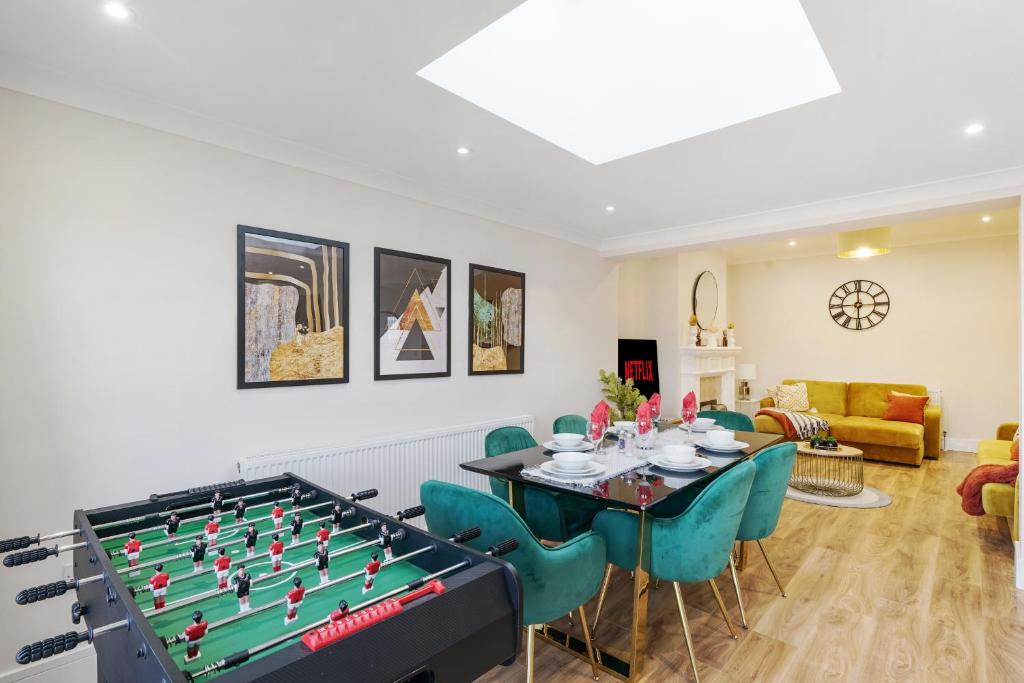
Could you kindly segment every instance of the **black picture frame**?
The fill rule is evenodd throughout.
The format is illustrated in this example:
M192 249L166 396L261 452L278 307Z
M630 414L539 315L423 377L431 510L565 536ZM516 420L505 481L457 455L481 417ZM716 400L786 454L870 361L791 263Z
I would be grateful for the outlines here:
M380 247L374 247L374 304L373 308L374 380L391 380L451 377L451 259L442 258ZM445 371L418 373L414 372L382 374L380 353L381 335L379 330L380 315L385 312L381 308L381 256L388 256L418 260L443 266L446 277L445 288L446 292L445 331Z
M351 340L349 321L350 244L346 242L238 224L236 228L237 286L237 389L244 389L348 383L351 375L349 346ZM327 378L268 381L246 381L246 327L245 288L247 276L246 265L246 235L298 241L333 248L340 250L341 278L337 282L341 291L332 301L339 303L341 326L343 330L342 367L343 376L339 378ZM326 311L325 316L331 315Z
M525 370L525 363L526 275L522 272L478 264L470 263L468 273L468 310L467 364L469 376L487 375L524 374ZM522 298L522 304L520 326L520 363L518 369L492 370L474 370L473 352L474 348L474 333L475 311L474 305L475 275L479 270L519 278L521 282Z

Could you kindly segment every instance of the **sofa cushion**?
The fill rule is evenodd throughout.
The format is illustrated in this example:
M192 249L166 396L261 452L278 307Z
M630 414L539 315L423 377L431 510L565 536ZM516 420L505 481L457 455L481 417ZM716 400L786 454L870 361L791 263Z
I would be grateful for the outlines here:
M922 446L924 434L924 425L904 422L888 421L875 417L848 416L830 425L832 434L841 442L852 442L918 449Z
M1005 517L1013 519L1014 513L1014 486L1010 484L998 483L985 484L982 488L982 506L987 514Z
M882 419L893 421L899 421L915 423L924 425L925 419L925 407L929 399L929 396L915 396L893 391L889 395L889 401Z
M806 384L809 405L821 413L840 415L848 415L847 404L847 384L843 382L801 380L797 379L787 379L782 382L788 385L800 383Z
M782 427L773 417L766 415L760 415L755 417L755 430L760 433L785 434ZM846 417L842 415L823 413L804 413L823 419L830 425Z
M992 464L1005 465L1011 463L1011 458L1010 449L1013 442L993 439L981 440L978 445L977 458L979 464Z
M807 388L805 383L787 384L770 387L767 391L775 406L782 410L801 412L810 410Z
M927 396L928 392L926 386L913 384L861 383L855 383L849 384L847 415L880 418L884 415L888 404L889 393L893 391L918 396Z

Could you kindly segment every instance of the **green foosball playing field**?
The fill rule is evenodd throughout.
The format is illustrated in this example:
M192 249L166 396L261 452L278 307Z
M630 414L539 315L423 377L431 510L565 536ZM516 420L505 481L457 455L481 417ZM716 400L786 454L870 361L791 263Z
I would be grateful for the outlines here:
M220 659L326 618L344 598L352 608L429 573L407 560L382 565L371 590L363 595L363 569L375 551L381 563L385 561L383 550L372 545L341 553L349 547L368 544L366 538L344 530L330 537L328 549L332 555L328 572L330 581L352 574L352 579L316 591L321 580L315 562L311 562L316 547L315 536L322 518L330 512L330 504L317 504L302 511L304 524L298 545L291 545L290 506L285 516L285 524L278 533L285 544L281 571L273 574L267 548L275 531L272 519L259 519L269 515L269 507L253 509L246 516L248 521L255 521L260 534L255 549L256 556L248 561L242 539L247 524L232 529L234 517L230 511L223 512L217 545L207 551L203 566L206 573L195 573L189 550L196 535L202 533L207 517L182 522L174 542L168 543L163 527L136 534L142 545L139 561L142 568L120 573L127 584L138 589L135 598L155 632L169 641L168 652L181 669L192 673ZM232 587L176 609L177 602L217 588L217 579L212 567L219 547L226 547L231 560L230 577L243 562L253 581L249 598L250 609L245 617L223 625L216 623L239 614L239 602ZM194 610L201 610L210 627L200 644L201 657L185 664L186 644L171 642L191 623ZM163 570L171 576L164 609L153 612L153 598L147 587L155 561L163 561ZM307 590L295 621L285 625L286 605L281 604L259 612L260 607L283 599L298 576ZM119 573L128 568L128 560L120 553L127 538L122 536L104 540L104 547L113 554L113 562ZM298 642L293 640L261 653L261 657ZM394 557L399 558L403 552L400 541L395 542ZM348 519L344 526L362 526L362 520ZM376 538L376 530L367 534L371 541ZM294 568L302 562L308 566Z

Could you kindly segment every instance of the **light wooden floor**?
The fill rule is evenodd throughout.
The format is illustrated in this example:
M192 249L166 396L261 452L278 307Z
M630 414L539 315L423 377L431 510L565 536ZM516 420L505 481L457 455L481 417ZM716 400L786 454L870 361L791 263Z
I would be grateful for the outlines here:
M748 548L749 563L740 578L751 628L734 641L730 639L707 584L686 586L684 594L702 680L706 683L753 681L952 681L999 683L1024 680L1024 593L1013 590L1013 552L1006 523L992 519L967 517L960 509L955 486L976 462L973 454L946 452L939 461L926 460L921 468L866 463L865 482L892 495L894 504L882 509L838 509L786 500L778 530L765 544L790 596L781 598L755 545ZM664 584L651 594L649 611L651 652L645 661L645 682L692 681L671 587ZM615 571L597 639L620 646L628 642L630 583L627 573ZM536 657L538 681L588 681L589 665L538 641ZM525 681L524 657L511 667L498 667L480 680L490 682ZM735 622L739 620L727 571L717 581ZM602 674L601 681L615 681L609 674Z

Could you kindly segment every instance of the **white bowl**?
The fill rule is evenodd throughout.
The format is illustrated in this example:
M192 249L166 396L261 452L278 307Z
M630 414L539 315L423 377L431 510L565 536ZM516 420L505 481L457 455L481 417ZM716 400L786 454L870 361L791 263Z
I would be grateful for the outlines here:
M689 464L695 461L696 457L696 448L690 445L676 444L669 444L664 447L663 456L666 461L675 464Z
M553 452L552 457L556 464L557 469L565 471L582 471L587 469L592 459L591 453L587 452Z
M560 446L568 448L577 447L583 442L585 435L581 434L567 433L558 433L553 435L554 441Z
M732 444L735 439L735 432L728 430L716 430L707 432L707 437L711 444L718 446L727 446Z
M695 419L693 425L694 427L701 430L707 430L715 424L716 420L712 418L700 417Z

